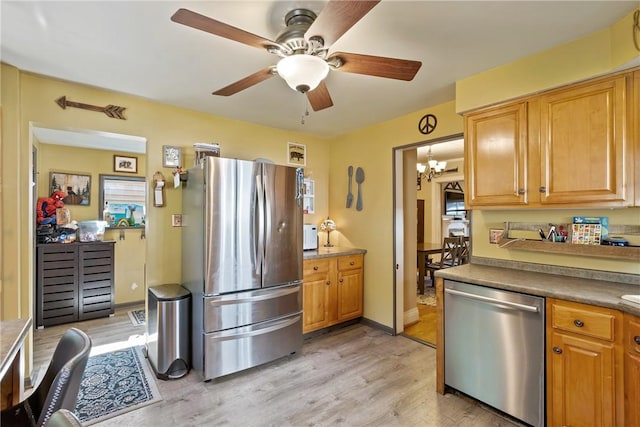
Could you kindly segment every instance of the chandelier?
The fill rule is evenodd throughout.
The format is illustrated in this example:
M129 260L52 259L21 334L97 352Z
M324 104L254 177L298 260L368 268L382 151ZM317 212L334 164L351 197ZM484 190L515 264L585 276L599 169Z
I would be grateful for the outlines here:
M417 170L421 179L426 177L429 183L434 177L441 176L445 172L458 172L458 167L448 170L446 169L447 163L446 161L438 161L433 159L432 155L431 146L429 146L428 153L428 160L426 165L422 163L417 163Z

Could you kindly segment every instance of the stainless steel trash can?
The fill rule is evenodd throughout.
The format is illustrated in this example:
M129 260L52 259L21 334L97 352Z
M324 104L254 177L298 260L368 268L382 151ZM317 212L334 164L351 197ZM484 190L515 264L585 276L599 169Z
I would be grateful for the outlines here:
M157 377L161 379L174 379L179 378L187 374L190 368L190 328L191 295L188 290L177 284L168 284L148 288L148 307L147 356Z

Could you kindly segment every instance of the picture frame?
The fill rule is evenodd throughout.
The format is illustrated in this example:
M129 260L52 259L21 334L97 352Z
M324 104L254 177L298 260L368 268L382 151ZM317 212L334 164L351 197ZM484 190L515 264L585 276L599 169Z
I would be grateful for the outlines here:
M50 195L57 191L61 191L65 196L61 199L65 205L72 205L89 206L91 198L91 174L56 172L50 172L49 189Z
M168 168L177 168L182 165L181 158L181 147L169 145L163 145L162 151L163 167Z
M118 155L114 155L114 164L113 168L114 172L133 173L137 173L137 157Z
M490 229L489 238L489 243L492 244L498 244L504 232L504 229Z
M293 142L287 142L287 164L297 166L306 166L306 145Z

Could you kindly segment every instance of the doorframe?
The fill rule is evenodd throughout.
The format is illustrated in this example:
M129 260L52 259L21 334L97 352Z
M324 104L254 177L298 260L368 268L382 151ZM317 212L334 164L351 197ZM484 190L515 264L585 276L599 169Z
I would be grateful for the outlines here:
M417 142L392 148L393 204L393 248L394 256L393 263L394 267L393 296L393 334L396 335L404 332L404 264L410 262L415 262L415 257L409 254L405 254L404 247L404 208L405 204L404 197L404 181L403 152L410 149L416 149L420 147L454 140L464 138L464 133L459 133L430 140ZM464 176L464 169L461 175Z

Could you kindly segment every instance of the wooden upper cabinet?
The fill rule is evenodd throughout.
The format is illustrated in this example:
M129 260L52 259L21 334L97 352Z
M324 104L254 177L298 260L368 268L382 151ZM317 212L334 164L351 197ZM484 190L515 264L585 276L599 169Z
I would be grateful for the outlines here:
M559 207L611 207L640 206L640 123L640 69L633 72L624 72L553 90L518 101L465 114L465 201L468 208Z
M465 117L465 159L467 172L465 196L467 205L472 207L513 206L523 205L527 203L526 165L527 159L527 102L519 102L470 114Z
M630 112L627 94L631 95L631 75L624 75L552 91L539 97L540 116L540 205L568 204L622 206L633 204L633 147L630 136L629 116Z
M633 75L634 77L632 104L632 113L631 117L633 133L632 137L635 142L635 159L634 167L635 173L634 177L635 197L635 206L640 206L640 70L636 70Z

